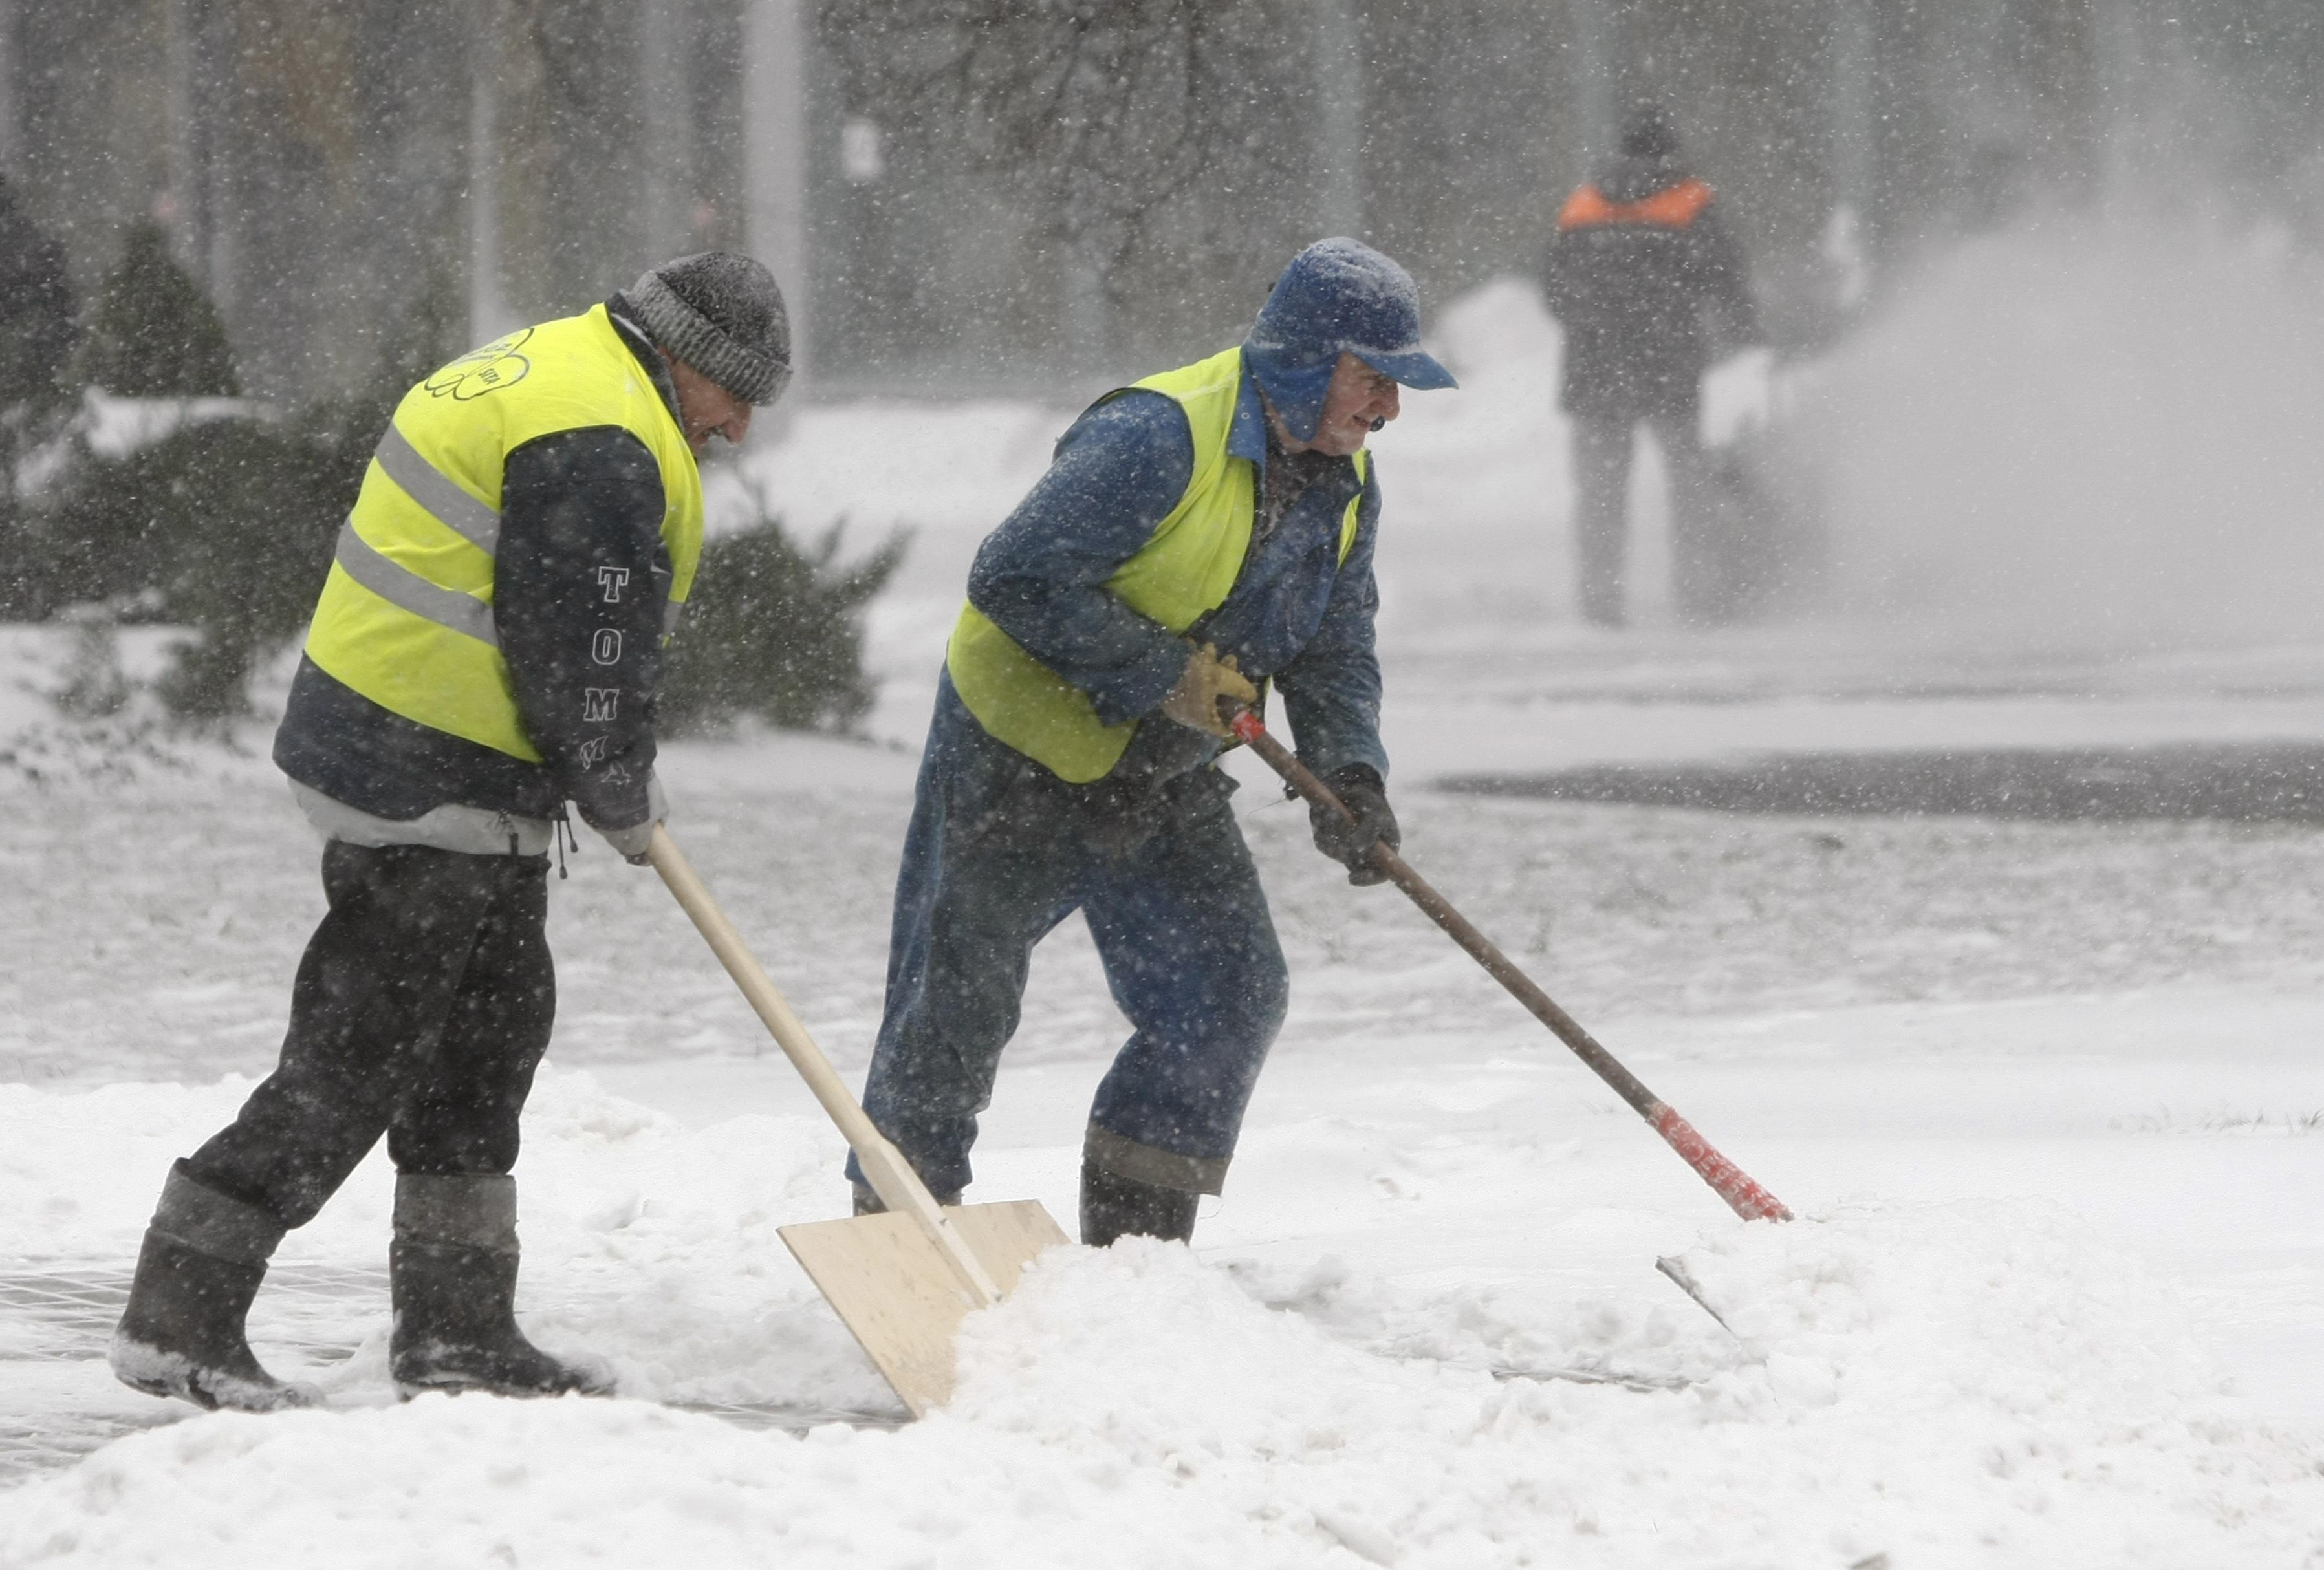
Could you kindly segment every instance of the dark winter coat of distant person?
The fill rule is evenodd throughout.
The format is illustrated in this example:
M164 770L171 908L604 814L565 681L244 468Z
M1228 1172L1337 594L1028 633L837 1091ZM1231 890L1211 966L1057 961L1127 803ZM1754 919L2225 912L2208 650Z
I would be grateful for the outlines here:
M1590 620L1613 627L1624 620L1625 506L1634 427L1646 423L1662 448L1673 482L1675 592L1681 610L1717 597L1714 503L1698 430L1701 379L1720 347L1757 341L1758 327L1746 257L1725 224L1712 188L1685 168L1674 124L1665 111L1650 106L1626 118L1617 151L1565 200L1545 256L1541 281L1546 304L1565 331L1562 405L1572 418L1582 610Z

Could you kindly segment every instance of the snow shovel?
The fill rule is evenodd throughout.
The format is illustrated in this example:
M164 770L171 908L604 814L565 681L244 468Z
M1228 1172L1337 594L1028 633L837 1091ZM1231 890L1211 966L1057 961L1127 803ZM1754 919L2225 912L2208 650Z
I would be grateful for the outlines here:
M1370 850L1372 863L1639 1114L1743 1220L1793 1218L1787 1207L1722 1155L1680 1115L1655 1095L1388 846L1376 842ZM1230 697L1221 699L1221 711L1235 737L1245 743L1301 796L1327 811L1352 818L1333 790L1268 732L1259 716Z
M648 858L852 1148L886 1213L779 1228L786 1244L909 1410L918 1418L949 1399L954 1380L954 1336L965 1314L997 1302L1014 1288L1023 1267L1045 1250L1068 1240L1038 1200L940 1207L900 1152L873 1125L663 828L656 825Z

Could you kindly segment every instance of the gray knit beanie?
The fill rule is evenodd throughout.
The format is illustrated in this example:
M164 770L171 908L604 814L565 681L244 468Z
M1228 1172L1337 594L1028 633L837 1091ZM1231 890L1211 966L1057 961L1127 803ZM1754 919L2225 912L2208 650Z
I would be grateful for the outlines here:
M710 252L673 260L642 274L626 294L644 329L659 347L736 397L754 405L770 405L780 397L790 377L790 340L787 312L779 286L768 270L753 259L732 252Z

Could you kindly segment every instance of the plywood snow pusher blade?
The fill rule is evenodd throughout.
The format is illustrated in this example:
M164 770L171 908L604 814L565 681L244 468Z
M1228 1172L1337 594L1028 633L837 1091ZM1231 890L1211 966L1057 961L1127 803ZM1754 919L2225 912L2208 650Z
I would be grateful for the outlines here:
M884 1213L779 1228L786 1244L907 1407L918 1417L950 1398L954 1378L954 1340L965 1314L996 1302L1014 1288L1022 1268L1043 1251L1068 1240L1038 1200L941 1207L899 1151L875 1128L664 829L655 827L648 858L855 1153L866 1180L887 1207Z
M945 1402L952 1391L954 1374L954 1337L964 1317L977 1306L940 1245L934 1244L915 1217L892 1212L780 1227L784 1242L915 1417ZM1038 1200L942 1207L950 1231L987 1270L997 1298L1012 1291L1023 1266L1047 1249L1068 1241Z

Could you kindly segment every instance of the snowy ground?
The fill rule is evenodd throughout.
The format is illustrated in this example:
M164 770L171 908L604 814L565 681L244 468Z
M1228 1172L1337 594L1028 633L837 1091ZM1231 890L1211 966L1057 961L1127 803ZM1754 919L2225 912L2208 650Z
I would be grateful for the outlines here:
M328 1412L203 1418L122 1391L94 1361L97 1331L167 1164L224 1120L270 1060L297 951L318 911L312 844L263 761L171 748L114 770L20 703L0 857L21 896L0 909L0 1463L38 1469L0 1495L0 1565L727 1564L1862 1567L2324 1565L2324 838L2296 826L1747 817L1449 795L1426 782L1464 773L1762 750L2315 739L2324 732L2324 638L2125 651L1960 640L1846 620L1736 635L1637 634L1585 635L1563 620L1559 458L1538 323L1489 293L1449 329L1511 348L1468 351L1466 402L1382 436L1393 536L1384 559L1390 730L1410 858L1801 1220L1743 1226L1619 1104L1390 890L1351 891L1305 844L1304 817L1252 776L1240 801L1292 961L1295 1001L1225 1198L1206 1203L1196 1247L1059 1253L965 1336L959 1399L908 1428L809 1422L816 1412L892 1415L882 1388L780 1247L776 1226L840 1213L839 1145L658 885L591 845L555 892L559 1042L527 1117L525 1318L542 1340L610 1355L631 1401L393 1403L384 1377L386 1171L376 1158L285 1252L253 1324L263 1355L330 1391ZM766 466L803 520L917 521L920 546L874 629L882 747L775 737L672 749L675 830L834 1056L858 1074L877 1018L888 898L934 661L973 542L1041 464L1056 410L811 409ZM980 1150L975 1198L1035 1197L1068 1219L1086 1098L1121 1030L1077 923L1047 943ZM14 1306L41 1279L83 1283L83 1312ZM1654 1272L1683 1253L1731 1334ZM67 1469L55 1454L150 1422ZM54 652L19 635L20 666Z

